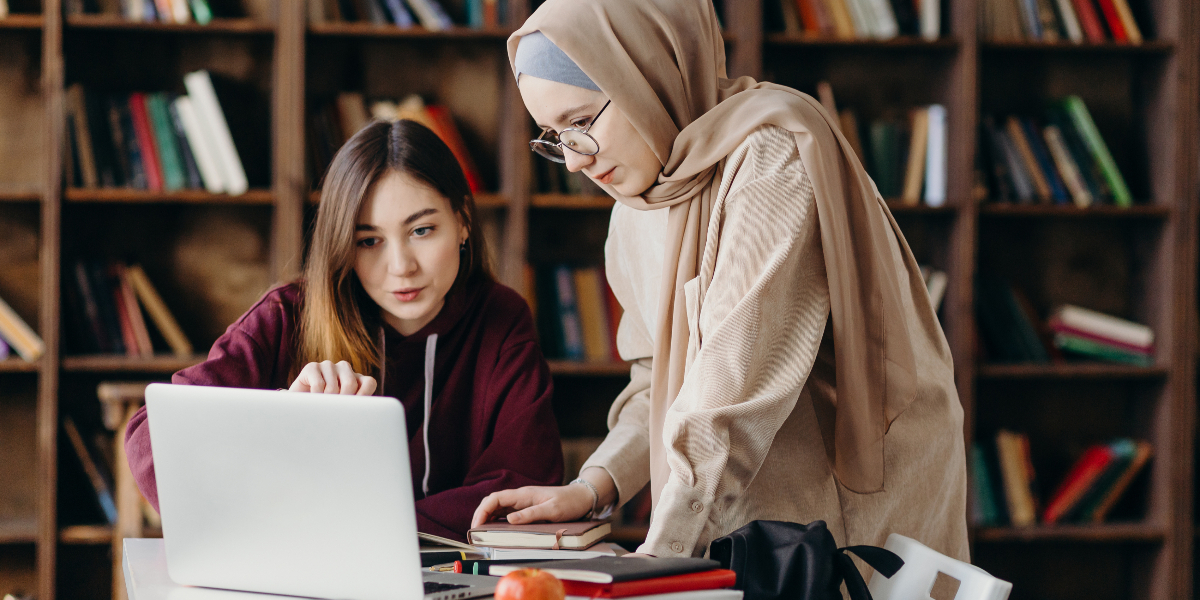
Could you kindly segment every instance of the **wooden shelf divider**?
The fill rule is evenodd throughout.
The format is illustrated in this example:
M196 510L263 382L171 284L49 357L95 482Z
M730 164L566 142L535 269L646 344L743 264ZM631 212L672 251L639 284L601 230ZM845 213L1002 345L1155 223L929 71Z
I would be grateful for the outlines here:
M89 202L98 203L156 203L205 204L250 204L271 205L274 200L273 191L264 189L251 189L240 195L220 194L213 194L203 190L190 189L169 191L156 191L125 188L68 188L64 194L66 202L79 203Z
M272 35L275 31L275 24L251 19L214 19L204 26L194 22L186 23L142 22L132 21L121 18L97 14L70 15L66 20L66 29L73 30L111 31L127 33L134 32L165 34L205 34Z
M1017 527L991 527L975 529L976 542L997 543L1060 542L1082 542L1121 543L1127 542L1160 543L1167 537L1167 531L1165 527L1138 523L1116 523L1095 525L1072 525Z
M170 374L182 369L203 362L206 358L205 354L186 357L164 354L149 358L131 357L120 355L99 355L67 356L62 359L62 369L67 372L116 373L131 373Z

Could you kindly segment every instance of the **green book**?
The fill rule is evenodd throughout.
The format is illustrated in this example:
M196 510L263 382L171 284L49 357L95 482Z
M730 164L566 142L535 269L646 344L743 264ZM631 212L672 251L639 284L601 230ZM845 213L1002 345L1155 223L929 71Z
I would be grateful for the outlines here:
M993 494L993 483L982 448L977 442L972 444L970 451L970 473L974 489L978 513L979 525L986 526L992 526L1000 524L1001 519L996 503L996 499Z
M1126 208L1132 205L1132 196L1105 143L1094 123L1087 108L1082 99L1073 95L1067 97L1063 102L1064 107L1098 165L1113 194L1115 205Z
M165 92L161 92L146 95L146 103L159 153L164 177L164 190L177 190L185 188L187 184L187 175L178 144L174 134L174 129L167 104L168 100Z
M1124 351L1091 340L1064 334L1056 334L1054 340L1055 346L1063 350L1093 357L1099 359L1145 367L1153 366L1153 357Z
M212 12L207 0L190 0L189 4L190 4L195 21L201 25L206 25L210 23L212 19Z

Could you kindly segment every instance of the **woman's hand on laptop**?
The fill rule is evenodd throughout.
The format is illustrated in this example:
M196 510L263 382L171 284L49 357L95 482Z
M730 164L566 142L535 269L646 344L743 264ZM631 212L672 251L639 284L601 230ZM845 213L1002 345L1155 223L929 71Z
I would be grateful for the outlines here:
M615 484L605 468L589 467L580 476L592 484L599 494L597 499L590 487L579 483L562 486L530 486L491 493L482 500L473 517L472 527L478 527L490 521L505 518L512 524L525 524L543 521L554 522L580 521L595 507L598 511L615 502L617 494Z
M315 362L308 363L301 371L290 387L288 391L368 396L373 394L377 387L377 382L373 377L356 373L348 361L341 361L335 364L327 360L319 363Z

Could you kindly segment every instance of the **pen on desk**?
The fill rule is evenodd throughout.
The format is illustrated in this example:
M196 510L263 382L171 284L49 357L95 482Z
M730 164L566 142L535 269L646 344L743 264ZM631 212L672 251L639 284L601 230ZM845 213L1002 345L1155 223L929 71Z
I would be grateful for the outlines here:
M430 571L439 572L447 572L462 573L478 575L488 575L487 569L490 565L526 563L538 561L526 559L505 559L503 560L458 560L451 563L447 563L433 566L429 568Z

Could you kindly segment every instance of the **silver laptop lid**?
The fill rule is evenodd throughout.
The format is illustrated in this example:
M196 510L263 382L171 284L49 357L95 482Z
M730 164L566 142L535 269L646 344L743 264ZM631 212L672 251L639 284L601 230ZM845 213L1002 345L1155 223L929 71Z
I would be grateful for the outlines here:
M366 600L422 597L423 592L403 406L394 398L333 395L160 384L151 384L145 392L170 579L179 584L324 598Z

